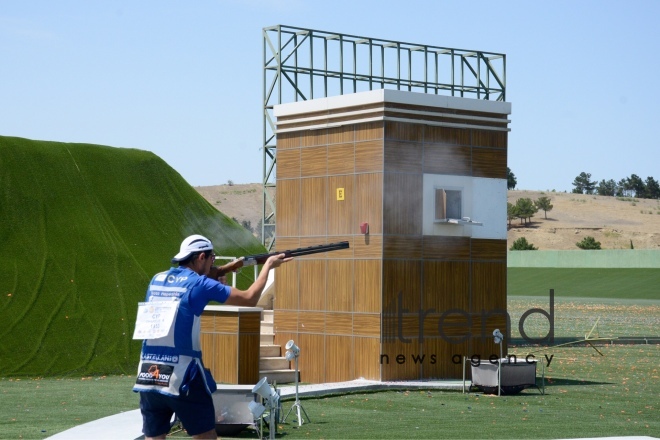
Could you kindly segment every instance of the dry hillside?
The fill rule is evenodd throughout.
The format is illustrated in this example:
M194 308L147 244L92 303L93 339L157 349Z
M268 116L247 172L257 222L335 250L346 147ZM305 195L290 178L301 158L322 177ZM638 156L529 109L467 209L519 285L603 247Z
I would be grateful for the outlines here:
M547 214L547 220L543 211L539 211L532 219L532 223L526 227L520 224L520 220L513 220L508 235L509 246L519 237L524 236L530 242L540 249L549 250L565 250L578 249L575 244L586 236L592 236L600 242L603 249L629 249L633 245L635 249L660 249L660 200L609 197L605 196L533 191L508 191L508 202L515 204L517 199L526 197L535 200L542 196L550 197L553 208Z
M254 184L238 184L234 185L200 186L195 188L205 199L217 209L229 217L234 218L240 223L244 220L251 222L252 227L256 228L258 223L262 216L263 207L263 197L262 184L256 183Z
M547 213L547 220L543 211L539 211L527 226L521 225L519 220L513 220L508 235L509 246L518 238L523 236L532 244L542 250L577 250L575 243L586 236L592 236L601 243L602 249L629 249L632 243L635 249L660 249L660 200L636 199L622 199L594 195L516 190L508 192L508 201L515 204L517 199L525 197L535 200L542 196L550 197L554 208ZM221 212L240 221L247 220L256 228L262 214L262 184L255 184L207 186L195 188L199 193Z

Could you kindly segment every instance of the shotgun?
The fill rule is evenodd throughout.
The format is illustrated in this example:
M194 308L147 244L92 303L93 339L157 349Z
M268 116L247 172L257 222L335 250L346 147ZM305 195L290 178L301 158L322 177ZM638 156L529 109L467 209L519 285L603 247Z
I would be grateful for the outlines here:
M245 256L239 259L233 261L221 267L212 267L217 271L217 275L213 276L215 278L223 276L229 272L234 272L243 267L253 266L259 264L264 264L269 257L281 254L285 254L285 258L295 257L344 249L349 249L349 241L343 241L324 245L319 245L277 252L251 255Z

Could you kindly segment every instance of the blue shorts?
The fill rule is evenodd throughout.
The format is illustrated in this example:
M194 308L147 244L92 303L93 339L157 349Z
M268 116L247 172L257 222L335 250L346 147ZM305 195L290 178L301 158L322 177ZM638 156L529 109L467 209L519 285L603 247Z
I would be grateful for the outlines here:
M197 435L215 429L215 411L212 398L208 393L201 376L197 375L190 384L189 395L176 397L164 395L157 392L140 392L140 407L143 419L143 433L148 437L156 437L170 432L170 422L174 412L190 436Z

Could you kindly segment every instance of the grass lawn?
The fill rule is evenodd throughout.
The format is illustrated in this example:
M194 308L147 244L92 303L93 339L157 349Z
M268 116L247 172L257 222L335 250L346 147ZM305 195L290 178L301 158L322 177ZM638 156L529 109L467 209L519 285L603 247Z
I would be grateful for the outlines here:
M541 395L536 389L529 389L518 395L497 397L474 392L466 395L451 391L394 391L353 394L303 400L303 405L312 421L299 428L293 416L280 426L278 437L287 439L310 438L567 438L630 435L660 436L660 345L610 345L598 346L604 357L589 347L563 347L544 350L536 355L541 360L546 353L552 360L546 370L546 395ZM138 407L138 398L131 390L133 376L109 376L77 378L0 378L0 438L44 438L82 423ZM600 317L597 330L600 336L660 336L660 301L627 300L555 297L555 333L557 337L583 337ZM509 297L509 306L515 338L519 316L534 306L548 310L548 297ZM525 332L543 336L548 330L547 318L532 315L525 322ZM531 347L510 347L510 353L526 354ZM246 429L240 438L256 438L255 433ZM287 412L293 401L283 402L283 409Z
M582 338L596 325L591 337L660 337L660 300L646 300L599 298L582 298L564 297L555 295L554 302L554 314L555 338L565 337ZM509 296L507 303L508 312L511 319L511 335L513 339L521 337L519 327L521 317L529 309L538 308L550 313L550 304L549 295L546 291L545 297L533 296ZM539 313L533 313L524 320L524 331L530 338L541 338L547 335L549 330L549 319Z
M507 268L507 290L509 297L521 295L530 296L547 296L549 289L554 289L556 295L567 297L592 298L618 298L660 300L660 269L617 268Z
M41 439L78 425L107 416L138 408L139 396L130 390L135 379L131 376L104 376L100 377L54 378L0 378L0 439Z
M473 393L466 395L459 392L415 391L348 395L328 398L303 400L303 405L314 423L304 424L300 429L295 422L281 425L286 438L446 438L566 438L623 435L660 436L658 368L660 350L657 345L647 346L617 346L604 348L604 358L587 347L568 348L556 353L546 373L548 380L545 396L531 388L516 396L499 397Z

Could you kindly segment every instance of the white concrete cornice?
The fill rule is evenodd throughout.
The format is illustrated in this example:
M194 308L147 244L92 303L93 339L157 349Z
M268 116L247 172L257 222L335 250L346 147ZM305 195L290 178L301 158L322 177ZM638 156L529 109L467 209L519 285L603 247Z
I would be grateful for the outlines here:
M306 113L328 111L342 108L389 102L393 103L460 110L492 113L506 115L511 114L511 103L507 102L482 100L424 93L385 89L369 91L343 95L282 104L274 106L273 113L276 117L280 117Z

